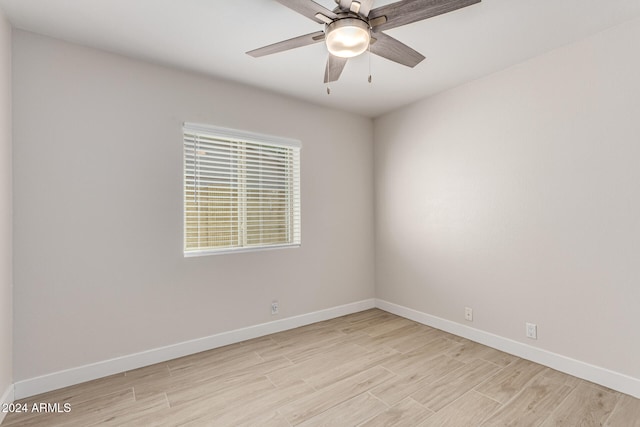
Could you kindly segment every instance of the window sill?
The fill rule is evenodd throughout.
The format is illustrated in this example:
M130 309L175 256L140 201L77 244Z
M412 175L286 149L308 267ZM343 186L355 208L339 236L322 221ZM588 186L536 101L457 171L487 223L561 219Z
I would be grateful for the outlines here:
M282 249L293 248L297 248L301 246L301 244L297 243L293 244L271 245L265 246L245 247L231 248L214 249L194 251L184 252L184 257L186 258L206 256L213 255L220 255L238 253L255 252L260 251Z

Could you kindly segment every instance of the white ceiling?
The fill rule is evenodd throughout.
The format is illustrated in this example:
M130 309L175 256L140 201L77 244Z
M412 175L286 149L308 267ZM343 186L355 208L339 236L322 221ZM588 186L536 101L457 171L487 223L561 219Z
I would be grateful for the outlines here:
M369 59L366 54L349 61L339 81L331 84L331 95L327 95L323 79L327 48L321 43L256 59L243 53L261 46L322 29L320 25L272 0L0 0L0 5L15 27L84 45L194 71L271 90L315 103L374 117L432 94L484 76L566 44L640 16L640 0L484 0L480 3L451 13L391 30L387 33L422 53L427 58L413 70L375 56L370 57L373 84L367 82ZM336 4L332 0L315 0L331 10ZM374 7L393 2L388 0L377 0Z

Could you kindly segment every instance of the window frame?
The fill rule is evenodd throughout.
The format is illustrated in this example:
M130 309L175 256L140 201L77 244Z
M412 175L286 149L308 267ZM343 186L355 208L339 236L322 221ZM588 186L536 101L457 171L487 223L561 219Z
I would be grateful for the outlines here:
M299 140L216 126L188 122L184 122L182 127L183 147L183 252L184 258L212 255L249 252L300 247L302 223L301 218L301 192L300 173L302 144ZM293 211L286 216L287 232L292 234L291 243L286 243L251 245L237 246L226 246L218 248L194 249L188 250L187 245L187 141L187 135L201 134L233 144L256 144L262 146L281 147L294 150L294 161L291 166L292 174L292 179L284 181L291 189L292 194L288 197L293 197ZM242 229L240 217L238 220L238 233L243 232L242 239L244 243L249 235L246 225ZM238 209L247 209L248 201L245 193L242 203L238 195ZM238 166L239 162L235 162L236 171L242 168Z

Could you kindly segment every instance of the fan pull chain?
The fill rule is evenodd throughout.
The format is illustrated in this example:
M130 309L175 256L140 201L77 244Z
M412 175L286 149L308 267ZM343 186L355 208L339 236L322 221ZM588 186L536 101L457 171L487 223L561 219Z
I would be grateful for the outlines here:
M327 89L327 95L330 95L331 91L329 84L330 82L330 69L331 71L330 65L331 59L331 55L330 53L327 59L327 65L326 74L327 86L326 91Z
M369 35L368 54L368 62L369 72L368 81L371 85L372 80L371 65L371 26L369 29Z

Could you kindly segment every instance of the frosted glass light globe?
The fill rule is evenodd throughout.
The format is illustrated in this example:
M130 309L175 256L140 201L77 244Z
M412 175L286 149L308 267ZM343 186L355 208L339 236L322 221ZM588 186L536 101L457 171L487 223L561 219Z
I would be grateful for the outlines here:
M369 28L367 23L357 18L343 18L335 21L327 25L325 32L326 45L330 53L338 57L347 58L355 57L363 53L368 48L370 40Z

